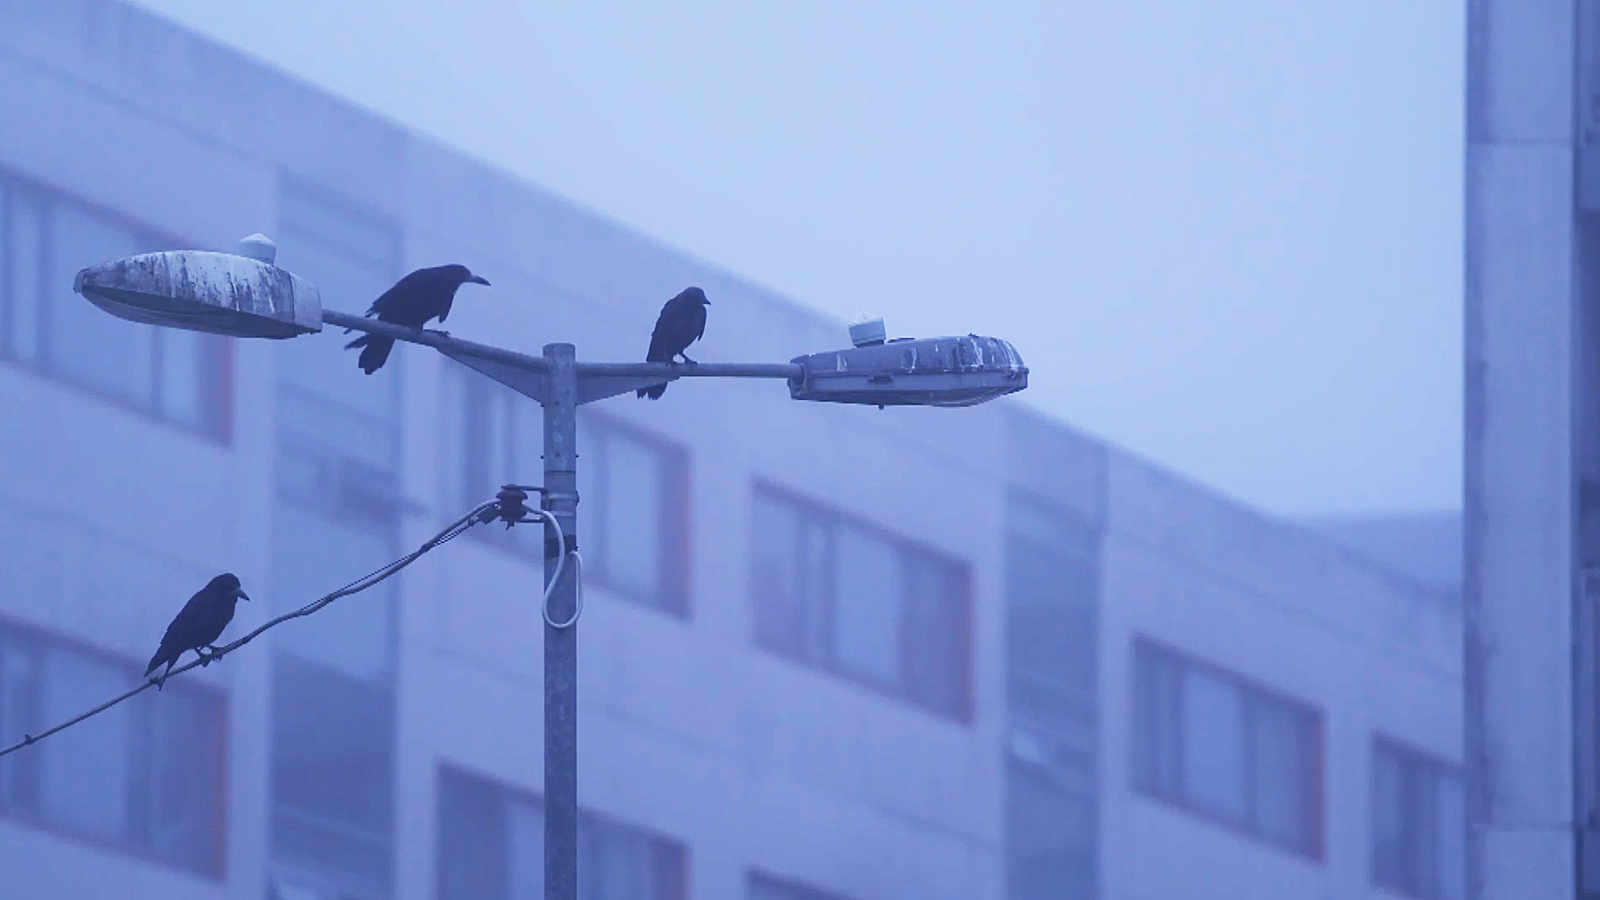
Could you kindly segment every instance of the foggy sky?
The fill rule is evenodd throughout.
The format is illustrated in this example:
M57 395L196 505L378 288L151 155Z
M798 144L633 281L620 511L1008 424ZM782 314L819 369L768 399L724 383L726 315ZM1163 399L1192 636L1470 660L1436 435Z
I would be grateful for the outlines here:
M886 317L892 335L988 333L1013 339L1033 371L1027 402L1248 501L1285 514L1459 508L1461 469L1461 197L1464 59L1462 5L1440 2L1296 4L1265 0L1218 3L1092 3L730 2L538 4L516 0L281 0L268 4L222 4L209 0L139 0L150 8L696 255L842 318L868 309Z

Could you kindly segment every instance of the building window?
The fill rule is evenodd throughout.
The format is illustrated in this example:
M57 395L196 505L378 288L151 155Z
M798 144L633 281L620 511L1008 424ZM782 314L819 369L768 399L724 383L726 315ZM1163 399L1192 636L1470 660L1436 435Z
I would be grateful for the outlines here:
M227 338L128 322L103 312L71 289L78 270L117 258L171 247L171 239L43 188L0 174L0 358L221 441L229 438L231 386L231 345Z
M1006 506L1005 591L1007 622L1007 686L1009 733L1005 788L1007 900L1094 895L1098 881L1098 842L1097 753L1099 729L1097 679L1100 535L1096 527L1073 512L1020 492L1011 492Z
M543 897L544 833L542 805L539 798L448 767L440 767L438 802L437 900L536 900ZM680 842L580 810L578 825L578 900L687 900L687 852Z
M680 446L612 418L581 409L578 424L578 535L587 579L623 597L681 616L688 616L689 568L688 453ZM463 379L465 419L462 505L469 507L492 496L501 484L542 481L542 409L530 400L486 378L473 375ZM544 534L540 527L477 530L474 534L526 555L532 561L542 561Z
M380 467L397 466L401 377L397 375L406 353L401 341L383 372L389 376L367 376L357 367L356 352L342 349L348 338L326 339L284 341L274 349L280 392L286 392L293 404L287 419L280 410L280 424L305 426L346 453ZM401 276L401 231L393 222L315 187L290 182L280 194L277 262L316 285L325 304L362 313Z
M1135 717L1135 782L1141 792L1318 860L1322 853L1322 718L1308 706L1279 697L1238 677L1142 640L1135 643L1134 663Z
M1007 630L1007 667L1013 691L1028 695L1049 692L1051 706L1065 696L1092 698L1096 692L1100 538L1097 528L1072 513L1022 495L1013 495L1008 501L1005 555Z
M271 706L274 735L271 751L271 847L275 869L295 871L337 890L337 896L356 898L388 897L392 868L394 702L387 686L360 682L319 664L282 652L273 660Z
M217 691L182 681L170 683L159 696L115 707L21 753L0 760L0 814L94 844L136 853L172 866L218 877L224 872L225 702ZM24 627L0 623L0 734L12 735L37 732L131 688L142 681L137 662L89 650Z
M766 485L757 485L753 499L751 586L754 606L754 639L760 647L845 676L949 716L966 719L971 716L970 573L966 565L861 521Z
M1380 737L1373 744L1372 803L1372 878L1379 886L1425 900L1462 900L1465 896L1465 821L1463 783L1457 769Z
M272 638L270 876L277 897L363 900L393 896L396 708L393 679L398 655L395 609L402 583L393 579L320 612L314 627L276 630ZM269 540L272 590L283 613L392 560L399 552L400 379L394 369L401 353L377 376L365 376L339 340L288 341L276 351L275 491ZM401 230L381 217L306 184L288 183L279 197L278 261L316 284L328 303L363 310L399 277Z
M749 872L747 878L747 900L853 900L844 895L809 886L799 882L774 876L759 872Z
M1095 897L1098 877L1097 862L1098 809L1095 795L1077 785L1065 786L1046 770L1012 764L1008 766L1005 784L1006 868L1006 900L1044 900L1059 897Z

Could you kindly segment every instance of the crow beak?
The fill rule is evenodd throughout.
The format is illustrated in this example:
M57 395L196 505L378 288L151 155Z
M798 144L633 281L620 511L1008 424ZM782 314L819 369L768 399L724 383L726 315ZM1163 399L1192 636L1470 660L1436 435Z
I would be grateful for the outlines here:
M474 275L468 278L469 282L486 286L490 286L490 282L481 276Z
M242 590L239 590L234 593L238 599L244 600L248 602L251 598Z
M705 305L707 306L711 305L711 301L707 299L702 301L704 306Z

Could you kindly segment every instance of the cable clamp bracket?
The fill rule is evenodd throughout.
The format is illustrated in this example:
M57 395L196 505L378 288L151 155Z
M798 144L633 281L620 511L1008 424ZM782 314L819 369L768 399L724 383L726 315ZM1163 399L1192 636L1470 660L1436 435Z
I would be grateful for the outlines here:
M516 524L530 524L541 519L536 511L528 506L529 493L534 492L545 495L545 488L538 486L506 484L497 492L495 505L484 510L478 515L477 520L481 525L497 521L504 521L508 529Z

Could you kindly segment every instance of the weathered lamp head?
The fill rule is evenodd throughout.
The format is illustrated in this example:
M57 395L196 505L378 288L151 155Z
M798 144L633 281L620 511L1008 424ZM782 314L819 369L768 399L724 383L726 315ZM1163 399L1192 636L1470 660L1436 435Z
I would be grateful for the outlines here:
M169 251L132 256L81 270L75 278L74 290L106 312L130 321L238 337L287 338L322 330L321 299L314 285L274 265L275 246L259 233L241 241L241 255L202 251Z
M1014 347L1002 339L977 336L884 340L882 320L866 320L851 327L854 348L800 356L790 361L802 368L803 374L788 381L792 399L880 406L927 406L960 407L976 405L1026 388L1028 371Z

